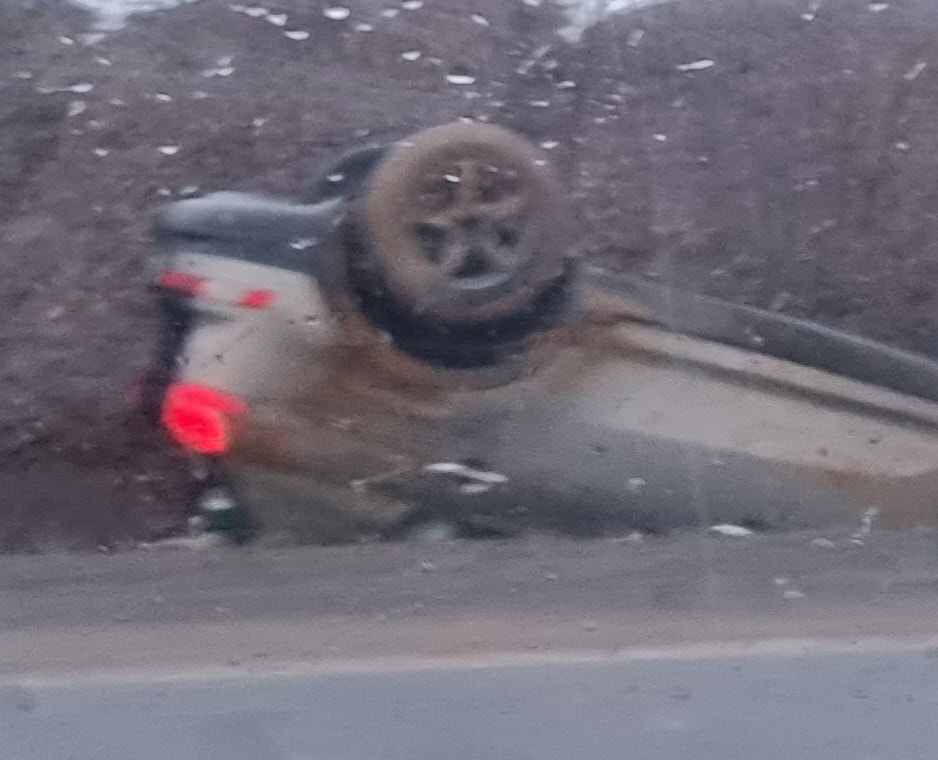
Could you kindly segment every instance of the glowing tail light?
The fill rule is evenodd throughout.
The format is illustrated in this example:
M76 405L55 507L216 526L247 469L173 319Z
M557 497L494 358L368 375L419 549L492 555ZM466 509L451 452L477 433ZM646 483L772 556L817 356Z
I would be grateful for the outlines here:
M202 295L206 289L206 278L180 271L164 271L158 275L156 282L159 286L179 293L191 297Z
M256 309L261 309L270 307L276 299L276 293L270 290L264 289L256 289L245 291L238 300L238 306L245 308Z
M241 399L213 388L197 384L180 382L170 386L164 399L161 416L162 423L174 440L186 448L201 454L221 454L228 450L231 443L231 424L246 412L247 406Z

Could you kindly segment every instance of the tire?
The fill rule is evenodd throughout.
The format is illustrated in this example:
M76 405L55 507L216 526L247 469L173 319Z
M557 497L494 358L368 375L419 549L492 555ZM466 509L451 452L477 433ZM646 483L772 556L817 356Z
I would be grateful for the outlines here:
M482 323L516 316L531 308L541 294L563 274L566 262L567 213L561 185L535 148L521 137L505 129L491 125L458 123L432 128L394 146L372 176L361 202L359 220L371 267L390 299L419 316L455 325Z

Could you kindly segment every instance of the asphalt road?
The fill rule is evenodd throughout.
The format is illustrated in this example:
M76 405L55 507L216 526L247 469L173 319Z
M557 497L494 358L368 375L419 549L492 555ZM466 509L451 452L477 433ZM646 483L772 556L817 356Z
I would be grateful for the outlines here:
M879 654L743 658L696 661L663 661L299 677L270 677L154 685L62 688L0 695L4 757L14 760L332 760L571 760L578 757L593 760L695 760L824 758L828 760L933 760L938 742L938 660L917 653Z
M166 758L208 760L500 758L695 758L797 758L910 760L934 757L938 739L938 546L935 535L874 533L856 544L847 536L794 535L731 540L696 535L643 543L546 541L371 546L287 551L135 552L118 556L0 557L0 738L3 760Z

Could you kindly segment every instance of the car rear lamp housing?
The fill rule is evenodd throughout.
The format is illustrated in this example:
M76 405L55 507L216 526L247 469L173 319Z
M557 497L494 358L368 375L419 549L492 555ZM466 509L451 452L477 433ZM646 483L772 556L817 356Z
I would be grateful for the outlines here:
M207 283L206 278L186 272L171 270L162 272L157 276L156 281L157 286L180 294L189 297L196 297L204 294L206 289Z
M272 306L276 299L276 292L266 289L253 289L248 290L241 294L237 303L239 307L251 309L263 309Z
M232 426L248 410L245 402L234 395L201 384L178 382L169 387L164 398L161 413L161 422L172 438L183 447L200 454L217 455L225 453L231 445Z

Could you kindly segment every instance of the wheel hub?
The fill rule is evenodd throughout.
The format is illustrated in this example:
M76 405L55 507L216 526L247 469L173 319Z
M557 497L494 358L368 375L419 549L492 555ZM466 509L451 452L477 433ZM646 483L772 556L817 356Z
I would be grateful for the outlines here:
M517 170L499 166L483 159L464 159L447 166L427 172L418 195L412 227L425 260L436 268L440 277L451 286L466 290L487 288L508 280L527 263L532 253L525 250L523 233L529 204L521 176Z

